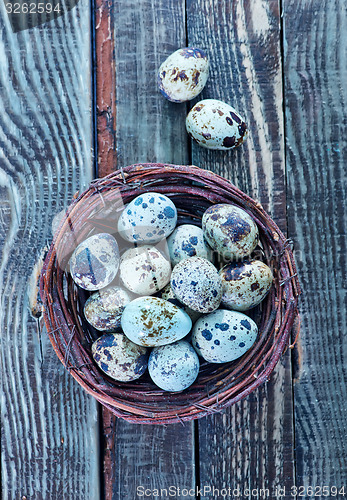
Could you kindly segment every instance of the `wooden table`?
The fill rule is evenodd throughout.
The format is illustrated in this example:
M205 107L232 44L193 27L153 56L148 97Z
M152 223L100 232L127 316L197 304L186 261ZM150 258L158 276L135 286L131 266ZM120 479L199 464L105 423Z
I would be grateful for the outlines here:
M342 487L347 479L346 359L346 280L347 48L347 16L345 0L96 0L96 5L81 0L74 9L48 24L13 34L1 2L1 145L0 196L2 384L2 488L4 500L63 500L136 499L148 488L146 498L165 498L164 492L156 496L155 488L202 488L192 497L182 491L171 498L223 498L223 492L213 495L203 487L240 489L244 498L312 498L310 487ZM51 219L95 176L102 176L118 167L142 161L192 164L218 172L259 201L293 241L303 292L301 303L302 326L298 350L288 350L268 382L245 400L225 411L185 425L155 426L129 424L112 416L83 391L58 361L39 320L30 314L36 298L31 273L43 247L51 240ZM222 99L232 104L246 117L251 133L245 145L233 152L207 151L190 142L185 130L185 118L189 105L168 103L157 91L156 72L162 60L173 51L185 45L202 47L209 54L211 65L209 80L202 96ZM325 498L344 498L332 490L325 490ZM286 488L286 496L280 496L278 488Z

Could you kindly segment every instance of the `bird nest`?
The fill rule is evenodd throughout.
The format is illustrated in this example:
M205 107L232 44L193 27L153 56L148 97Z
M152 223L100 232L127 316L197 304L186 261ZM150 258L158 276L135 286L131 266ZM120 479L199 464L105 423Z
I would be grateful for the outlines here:
M223 409L246 397L269 378L281 356L291 343L290 337L294 321L298 316L297 306L300 289L291 246L276 224L258 203L237 188L229 181L211 172L192 166L181 166L162 164L137 164L117 171L104 178L93 181L88 189L77 197L65 212L45 260L40 281L40 293L44 307L44 318L49 338L59 359L70 373L84 389L117 416L134 423L165 424L192 420ZM251 311L251 315L258 325L259 331L256 342L242 357L232 362L220 364L202 362L197 380L187 389L178 393L164 392L152 382L147 373L133 382L117 382L101 371L92 358L91 345L100 334L86 323L83 313L83 306L89 294L75 285L68 271L68 265L71 254L78 244L88 237L99 232L116 233L117 219L123 207L138 195L149 191L162 193L171 198L178 210L178 222L200 225L203 213L210 205L220 203L232 204L240 207L252 216L259 229L259 245L256 250L261 252L261 258L273 271L274 283L269 293L260 306Z

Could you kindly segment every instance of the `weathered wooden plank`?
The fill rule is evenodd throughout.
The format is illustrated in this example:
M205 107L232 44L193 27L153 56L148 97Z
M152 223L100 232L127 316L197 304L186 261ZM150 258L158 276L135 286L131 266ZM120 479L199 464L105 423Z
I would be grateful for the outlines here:
M143 161L154 161L188 164L188 143L185 128L186 106L169 103L160 94L157 87L157 72L162 61L173 51L185 44L185 16L183 0L132 0L126 3L116 0L110 11L111 19L109 26L114 24L114 31L110 37L114 37L115 46L112 50L97 42L109 37L101 33L96 37L97 78L103 81L105 90L98 98L97 107L100 99L109 108L108 123L113 125L115 133L116 159L111 161L108 153L99 148L99 177L115 169L115 161L119 167ZM156 498L154 490L171 486L192 488L195 484L194 453L194 424L164 426L133 425L112 416L107 410L103 410L105 442L104 459L105 499L137 498L137 487L141 486L153 492L148 498ZM115 71L116 110L112 114L107 83L114 78ZM99 126L98 133L103 141L105 130ZM97 29L109 32L109 27L101 25ZM104 61L102 74L98 61ZM109 56L115 57L107 63Z
M288 222L289 234L296 242L296 255L304 292L301 307L302 320L301 339L303 350L303 363L301 377L295 386L295 413L297 480L299 486L346 486L347 466L346 349L347 322L346 249L346 218L347 180L346 176L347 144L346 106L347 100L346 77L347 31L347 4L342 0L334 2L316 0L299 2L285 0L283 4L285 33L285 90L287 145L288 196ZM306 490L303 498L309 498Z
M259 201L278 223L282 230L286 231L286 198L282 100L282 81L279 4L277 0L270 0L214 2L210 0L188 1L187 13L188 45L202 47L209 54L211 66L209 79L201 97L217 98L230 103L245 117L249 127L249 136L245 145L233 152L207 151L193 144L192 151L192 162L198 166L212 170L230 179L239 187ZM292 390L290 357L288 352L279 364L268 382L248 398L225 412L199 421L200 484L221 489L230 487L239 489L242 494L251 498L251 493L247 494L247 488L268 489L269 498L273 498L277 487L289 488L295 484L294 469L294 447L292 413ZM207 492L202 498L210 498Z
M13 34L4 9L4 2L0 4L1 17L0 64L1 109L0 128L1 153L0 186L1 262L0 266L1 300L0 315L2 350L2 498L7 499L95 499L99 497L99 482L97 404L76 383L59 362L44 331L41 335L41 347L37 321L30 316L28 299L32 294L30 276L41 249L51 237L51 221L54 214L69 203L73 194L90 180L92 173L91 91L90 84L90 6L88 0L81 0L76 8L50 23L33 29Z

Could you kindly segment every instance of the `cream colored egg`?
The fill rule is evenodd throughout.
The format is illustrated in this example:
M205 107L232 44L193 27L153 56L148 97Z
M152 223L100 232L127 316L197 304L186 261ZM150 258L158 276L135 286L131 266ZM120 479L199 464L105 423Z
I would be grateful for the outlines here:
M155 247L146 245L126 250L121 258L120 267L120 277L122 282L127 289L139 295L151 295L162 289L170 280L171 270L171 266L170 261Z
M265 297L269 291L272 285L273 277L271 269L264 263L258 260L248 260L240 262L232 262L223 267L219 273L222 280L223 288L222 305L233 310L245 311L259 304Z
M242 144L247 136L247 127L245 122L241 115L232 107L228 104L219 100L207 99L199 102L191 109L186 119L186 128L189 135L200 145L209 149L220 150L226 150L233 149Z
M206 53L201 49L190 47L179 49L173 53L161 64L158 75L158 82L159 88L163 96L169 100L178 103L191 100L199 94L203 89L206 83L208 77L209 67L208 59Z

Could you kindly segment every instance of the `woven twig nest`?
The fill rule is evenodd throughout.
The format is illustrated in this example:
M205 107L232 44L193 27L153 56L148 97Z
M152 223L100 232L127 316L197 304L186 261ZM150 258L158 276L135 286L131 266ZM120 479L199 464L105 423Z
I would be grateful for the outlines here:
M83 388L116 415L130 422L163 424L174 423L195 419L218 411L246 397L267 379L290 342L290 335L297 312L297 303L300 290L290 243L262 207L224 178L196 167L158 164L140 164L127 167L95 182L70 205L56 233L43 267L40 284L40 292L44 307L44 318L49 337L59 359ZM87 237L98 232L116 232L116 219L124 205L140 194L147 191L163 193L172 199L178 209L179 221L199 224L203 213L211 204L226 203L240 206L253 217L259 228L262 260L270 266L274 274L274 284L264 301L251 313L259 326L259 334L256 342L244 356L232 362L221 364L202 362L197 380L187 389L179 393L168 393L155 386L147 374L132 382L116 382L103 373L94 362L91 353L91 344L99 334L84 322L83 305L89 294L75 286L68 271L68 262L74 248Z

